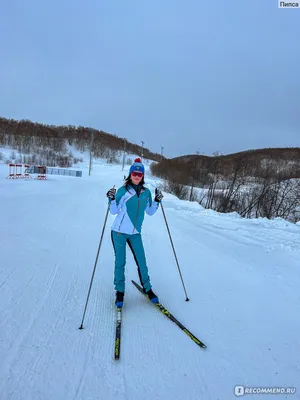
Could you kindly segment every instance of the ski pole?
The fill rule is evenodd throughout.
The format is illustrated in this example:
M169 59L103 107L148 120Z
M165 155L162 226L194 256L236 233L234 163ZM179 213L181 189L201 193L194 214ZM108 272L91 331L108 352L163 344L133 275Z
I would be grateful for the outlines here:
M80 326L79 329L83 329L83 323L85 316L86 311L91 290L92 285L94 277L99 254L103 237L107 220L110 207L110 205L109 203L107 210L103 227L101 238L99 244L96 258L93 271L91 280L89 288L86 302L83 315L82 321ZM115 185L114 186L115 188Z
M169 236L173 250L174 254L178 269L182 283L184 290L186 298L186 301L189 301L189 298L188 298L184 283L180 268L177 257L173 243L171 235L167 221L163 206L161 201L161 203L160 203L163 214L167 228Z

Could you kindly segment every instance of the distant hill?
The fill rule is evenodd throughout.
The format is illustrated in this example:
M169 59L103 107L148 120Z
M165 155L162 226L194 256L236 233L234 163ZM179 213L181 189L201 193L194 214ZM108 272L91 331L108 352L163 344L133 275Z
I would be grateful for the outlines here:
M26 154L30 151L30 147L33 143L44 148L50 148L56 151L64 151L64 141L67 139L70 145L74 145L81 150L92 149L96 157L101 157L108 149L121 152L124 148L124 139L112 134L99 130L87 127L70 125L66 126L47 125L26 120L22 120L18 121L13 119L0 118L0 146L6 145L19 150ZM160 154L151 152L148 148L142 148L137 144L126 141L126 152L141 155L145 158L157 161L162 159ZM39 138L32 140L29 138Z
M296 160L300 162L300 147L293 148L275 148L253 149L249 150L230 154L226 155L206 156L202 155L186 155L173 158L172 159L186 162L194 160L195 158L199 160L202 159L206 161L209 160L213 160L217 159L227 161L240 161L240 160L249 162L255 160L255 161L265 159L277 161L275 162L284 160L287 161L291 160L295 161Z
M152 172L164 178L179 181L184 184L189 184L193 181L206 184L210 174L220 175L225 179L232 176L235 171L258 178L267 176L274 177L279 177L284 179L293 178L300 178L300 147L294 148L270 148L251 150L225 155L210 156L198 155L187 155L163 160L152 167Z
M153 153L147 148L143 148L143 156L141 146L126 140L126 152L141 155L146 159L157 161L157 164L153 165L153 173L165 178L178 180L182 183L189 184L191 180L206 183L210 174L220 174L225 178L231 175L234 170L242 168L249 176L258 177L267 175L288 178L300 178L300 148L270 148L251 150L225 155L208 156L200 155L186 155L169 159L162 156L158 153ZM48 125L25 120L6 119L0 117L0 146L9 146L24 154L28 154L37 148L58 153L66 154L67 150L65 145L66 141L81 151L92 149L95 157L111 157L108 151L124 151L124 139L113 134L87 127L70 125L64 126Z

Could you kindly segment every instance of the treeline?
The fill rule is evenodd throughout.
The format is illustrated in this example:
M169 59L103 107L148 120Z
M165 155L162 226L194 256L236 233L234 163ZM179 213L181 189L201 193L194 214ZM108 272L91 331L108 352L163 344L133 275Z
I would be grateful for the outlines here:
M5 157L3 153L0 152L0 160L8 164L13 162L21 164L38 165L44 165L48 167L55 167L68 168L73 166L79 162L83 162L83 158L78 158L73 156L72 152L61 152L57 153L51 149L47 149L36 147L32 147L31 152L27 154L19 152L13 150L9 155Z
M199 202L204 208L211 209L224 213L235 212L244 217L251 218L265 217L270 219L280 217L293 222L299 222L300 216L300 148L285 149L265 149L234 154L227 156L206 157L197 155L181 157L170 160L163 160L159 163L151 166L152 173L165 179L165 189L182 199Z
M199 185L205 185L210 183L210 174L222 176L225 179L231 176L234 170L243 170L243 173L252 177L261 178L268 176L281 179L300 178L300 148L270 148L268 149L250 150L248 151L226 155L212 157L200 155L191 155L179 157L171 159L165 159L153 166L153 173L163 178L172 180L182 184L191 185L195 183Z
M213 209L222 213L235 212L244 217L251 218L263 217L270 218L281 217L295 223L300 220L300 148L271 148L246 151L228 155L216 154L212 157L200 155L190 155L169 159L163 157L144 148L143 153L143 159L158 161L151 164L151 170L153 174L166 180L164 189L183 199L199 202L203 207ZM74 158L68 149L67 142L81 151L91 150L96 158L106 158L109 163L117 162L124 148L124 140L106 132L84 127L44 125L25 120L19 121L10 119L0 118L0 146L9 146L20 153L11 155L18 162L35 163L53 166L69 167L81 160ZM141 146L126 141L126 152L142 156ZM131 164L132 160L127 157L126 163Z
M110 151L122 151L124 148L124 140L115 135L111 134L91 128L79 126L78 127L70 125L66 126L59 126L34 123L28 120L23 120L19 121L11 119L0 118L0 146L9 146L24 154L29 154L36 147L47 149L51 149L57 153L65 154L65 142L67 139L70 145L74 145L77 149L82 151L91 149L96 157L103 157L110 153ZM126 152L141 155L141 146L130 142L126 140ZM148 148L143 148L143 157L157 161L161 159L160 154L151 152Z

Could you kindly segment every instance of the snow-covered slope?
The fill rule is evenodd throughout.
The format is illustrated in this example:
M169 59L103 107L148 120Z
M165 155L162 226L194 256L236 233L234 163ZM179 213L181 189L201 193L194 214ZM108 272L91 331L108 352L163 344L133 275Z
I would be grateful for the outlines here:
M109 231L114 217L109 215L83 329L79 329L107 207L106 191L114 185L121 186L124 173L121 166L95 162L90 178L85 167L83 178L52 176L46 181L7 180L7 166L0 165L0 207L1 213L0 236L0 400L27 400L192 399L224 400L235 398L234 385L254 386L299 387L300 269L300 227L281 220L246 220L234 215L222 215L202 208L196 203L183 202L166 193L163 203L190 302L186 301L161 209L152 217L146 216L143 228L143 237L152 284L162 303L184 324L207 345L207 350L200 349L175 325L156 310L129 282L138 277L132 254L127 252L126 295L123 316L121 358L117 363L113 358L115 318L113 277L114 256ZM148 175L146 181L152 193L160 181ZM248 399L260 399L262 395L247 395ZM268 399L286 397L269 394Z

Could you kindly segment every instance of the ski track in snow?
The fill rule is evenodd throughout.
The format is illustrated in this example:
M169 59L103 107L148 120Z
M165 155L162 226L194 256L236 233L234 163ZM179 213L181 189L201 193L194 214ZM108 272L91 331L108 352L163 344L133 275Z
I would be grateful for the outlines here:
M0 205L2 209L0 265L0 400L80 400L139 399L148 400L175 399L234 399L234 386L240 384L247 386L297 386L300 372L299 361L300 348L299 329L300 295L299 254L299 227L281 221L245 220L234 215L222 215L204 209L193 203L183 202L166 193L163 203L190 302L186 301L161 210L153 217L145 217L143 238L151 281L164 306L197 337L207 344L208 349L200 349L178 327L159 312L131 283L131 279L138 280L136 267L131 252L127 251L125 304L123 310L121 353L119 362L113 359L115 332L115 317L113 275L113 253L109 232L114 217L109 215L83 328L79 330L107 206L105 194L113 184L122 185L120 167L95 164L92 176L88 177L85 170L83 179L51 176L47 182L6 181L7 170L0 165ZM157 180L148 178L148 186L153 190ZM263 396L247 395L247 399L259 399ZM268 399L283 397L268 395Z

